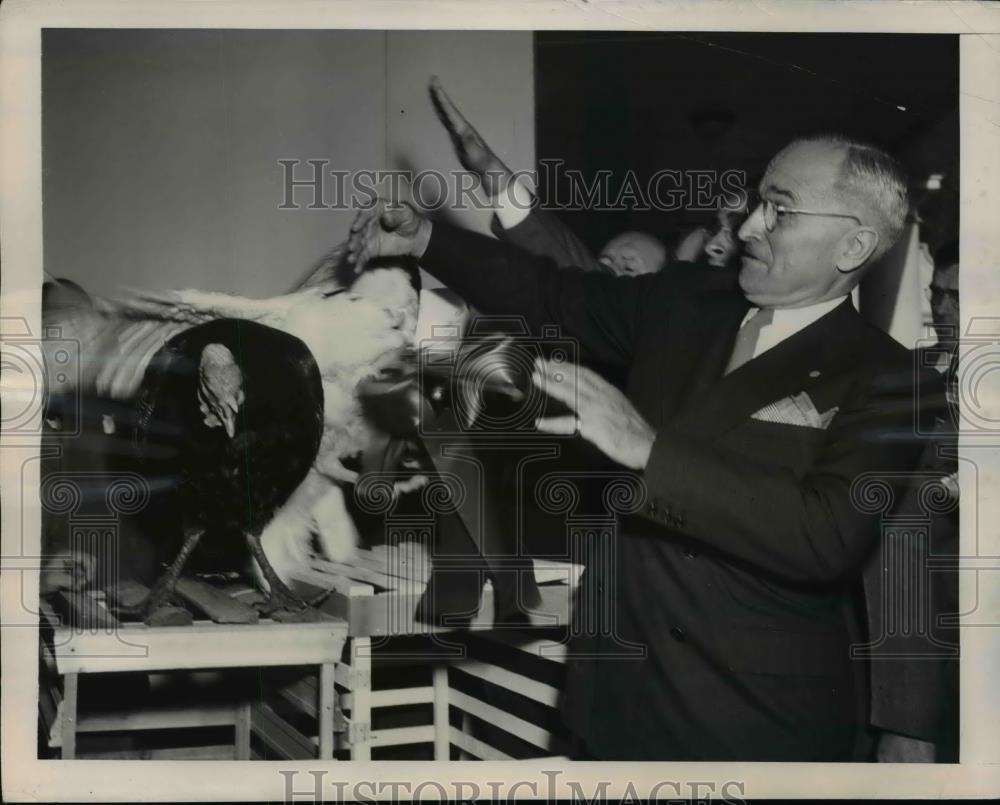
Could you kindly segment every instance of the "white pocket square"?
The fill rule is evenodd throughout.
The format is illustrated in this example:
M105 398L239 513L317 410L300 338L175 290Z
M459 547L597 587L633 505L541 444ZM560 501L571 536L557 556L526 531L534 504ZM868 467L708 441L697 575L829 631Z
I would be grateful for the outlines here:
M821 414L805 391L798 394L783 398L765 406L753 414L750 418L762 421L822 429L827 429L840 408L836 406Z

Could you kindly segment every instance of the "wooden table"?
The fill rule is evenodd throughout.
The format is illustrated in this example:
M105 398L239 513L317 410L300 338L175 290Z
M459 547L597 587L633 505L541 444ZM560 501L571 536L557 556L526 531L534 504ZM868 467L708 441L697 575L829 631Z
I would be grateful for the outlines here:
M335 704L334 668L341 657L348 634L348 623L334 619L307 623L280 623L264 620L254 624L223 624L199 620L189 625L151 627L141 624L117 623L108 628L92 629L54 625L50 641L42 641L42 656L62 679L62 696L51 716L63 758L75 758L78 727L78 688L80 675L125 672L189 671L215 669L264 668L279 666L318 666L318 677L316 711L320 726L315 755L322 759L332 759ZM274 718L264 705L247 700L237 702L232 722L235 726L235 759L250 759L250 734L257 731L255 724ZM134 729L182 726L176 713L134 713L128 725ZM58 616L43 604L43 617L58 625Z
M447 650L413 660L433 666L430 686L381 690L372 689L372 663L376 651L389 637L408 635L441 635L474 632L519 649L512 633L525 634L525 626L505 630L493 624L493 588L488 582L484 588L479 609L468 625L450 628L433 626L414 620L415 611L424 591L430 568L428 558L410 546L378 547L371 550L357 550L348 565L317 560L296 574L294 586L304 595L332 589L321 609L347 622L349 636L343 661L337 664L335 681L348 692L338 698L337 731L345 737L351 760L369 760L373 748L433 741L435 760L449 760L451 744L478 757L507 757L478 744L465 729L456 730L449 724L449 707L456 707L470 716L504 724L505 729L537 746L547 743L543 731L509 714L502 713L449 686L449 669L453 667L497 685L506 685L548 707L554 707L559 690L495 666L462 656L449 656ZM565 627L569 622L574 592L582 572L581 565L536 559L533 564L542 600L541 606L530 614L532 627ZM373 730L371 720L373 708L430 703L433 707L432 725ZM541 650L554 662L561 662L564 652L558 641L522 640L527 651ZM290 697L311 698L308 684L286 692Z

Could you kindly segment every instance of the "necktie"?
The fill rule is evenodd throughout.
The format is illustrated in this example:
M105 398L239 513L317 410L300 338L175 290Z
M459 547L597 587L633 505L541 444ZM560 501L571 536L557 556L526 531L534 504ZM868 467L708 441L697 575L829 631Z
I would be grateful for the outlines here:
M773 318L773 309L759 309L741 327L735 340L732 354L724 374L728 374L754 358L754 352L761 330L766 326L770 324Z

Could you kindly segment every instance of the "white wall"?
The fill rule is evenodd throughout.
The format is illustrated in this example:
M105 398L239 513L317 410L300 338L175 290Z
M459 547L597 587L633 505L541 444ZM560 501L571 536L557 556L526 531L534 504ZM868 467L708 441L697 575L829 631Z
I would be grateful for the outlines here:
M426 89L430 74L438 73L455 98L513 166L534 167L533 41L530 32L445 32L189 30L49 30L43 38L43 181L45 266L50 274L71 278L95 293L110 293L123 284L148 288L197 287L263 297L285 291L327 250L345 236L354 211L322 209L279 210L284 190L280 159L301 159L300 176L311 172L306 159L329 159L331 169L458 168L448 139L433 113ZM466 213L461 223L485 231L487 214ZM296 199L307 203L311 193L299 189Z

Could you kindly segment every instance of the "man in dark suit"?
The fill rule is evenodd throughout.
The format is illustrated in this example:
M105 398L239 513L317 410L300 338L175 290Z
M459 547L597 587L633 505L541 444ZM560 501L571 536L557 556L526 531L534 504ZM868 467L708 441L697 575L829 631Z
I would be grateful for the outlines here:
M628 367L624 393L583 367L575 373L540 364L535 382L574 413L538 422L540 432L577 433L643 482L646 496L640 509L622 518L610 557L587 567L579 604L609 609L613 628L575 629L562 710L583 756L603 759L850 760L859 723L848 650L847 585L878 533L878 523L852 485L866 474L908 470L917 458L901 435L913 430L913 368L909 352L858 316L848 296L866 270L896 240L907 215L906 182L895 163L879 150L838 136L795 141L773 159L760 183L760 200L738 233L745 246L738 289L687 282L678 287L672 271L628 279L568 269L499 242L424 219L410 207L366 211L353 224L349 258L360 266L376 256L407 255L485 312L519 313L535 324L556 323L596 362Z

